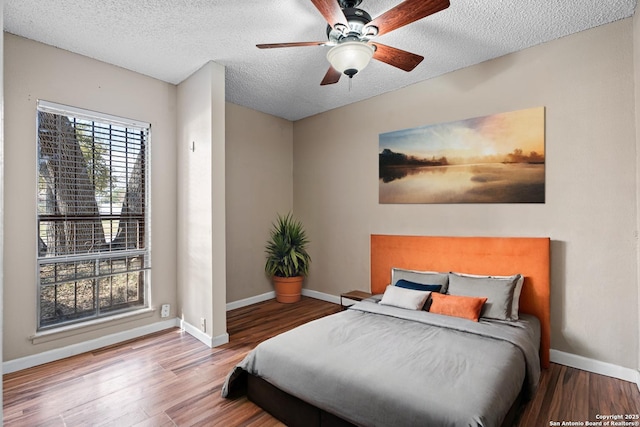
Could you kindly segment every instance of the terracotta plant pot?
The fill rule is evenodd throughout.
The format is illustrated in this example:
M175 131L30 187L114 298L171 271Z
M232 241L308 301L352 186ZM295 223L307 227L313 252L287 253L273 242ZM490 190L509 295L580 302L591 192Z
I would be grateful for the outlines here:
M301 298L301 289L304 278L303 276L285 277L280 277L274 276L272 279L274 284L276 295L276 300L281 303L293 303L298 302Z

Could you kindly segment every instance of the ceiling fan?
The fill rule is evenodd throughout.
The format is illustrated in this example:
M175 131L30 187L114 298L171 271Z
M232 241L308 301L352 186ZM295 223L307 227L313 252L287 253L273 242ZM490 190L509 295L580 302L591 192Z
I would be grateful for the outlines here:
M332 46L326 57L331 64L320 85L334 84L338 82L343 73L351 78L365 67L372 58L383 62L408 72L414 69L425 57L376 42L370 41L375 37L389 32L445 9L450 5L449 0L406 0L374 19L364 10L357 8L362 0L310 0L328 22L327 31L328 41L257 44L258 49L310 46Z

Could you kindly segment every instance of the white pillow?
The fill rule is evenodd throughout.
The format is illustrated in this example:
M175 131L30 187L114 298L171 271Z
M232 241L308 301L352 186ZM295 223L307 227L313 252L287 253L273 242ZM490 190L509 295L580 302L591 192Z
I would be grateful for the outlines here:
M397 287L392 285L388 285L379 303L383 305L395 306L398 307L413 310L421 310L432 292L428 291L421 291Z

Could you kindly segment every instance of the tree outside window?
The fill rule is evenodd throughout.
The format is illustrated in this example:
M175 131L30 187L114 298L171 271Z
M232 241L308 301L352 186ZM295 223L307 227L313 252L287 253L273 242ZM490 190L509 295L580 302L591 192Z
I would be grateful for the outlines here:
M146 307L150 267L148 222L147 153L150 127L134 122L40 101L38 112L38 282L39 330L79 322Z

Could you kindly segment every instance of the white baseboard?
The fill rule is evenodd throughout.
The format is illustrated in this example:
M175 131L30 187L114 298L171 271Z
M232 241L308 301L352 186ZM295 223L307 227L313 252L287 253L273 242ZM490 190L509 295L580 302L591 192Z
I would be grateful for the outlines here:
M606 362L596 360L573 354L551 349L550 352L550 360L552 362L579 369L623 380L637 384L640 390L640 374L637 370L623 367Z
M337 304L340 304L340 298L341 297L321 292L308 289L302 289L302 295L329 302Z
M125 331L64 347L4 362L2 365L2 372L6 374L29 368L73 356L147 335L157 332L175 327L179 327L206 345L211 348L225 344L229 342L229 337L228 333L223 334L215 337L211 337L202 332L197 328L177 318L173 318Z
M227 332L223 334L215 337L212 337L203 332L198 328L185 321L180 320L180 328L197 339L202 342L210 348L225 344L229 342L229 336Z
M102 337L57 349L47 351L37 354L3 362L2 367L2 373L10 373L58 360L154 333L174 327L179 327L206 345L211 348L228 343L229 339L228 333L213 337L209 336L196 327L177 318L174 318ZM551 349L550 358L552 362L595 373L636 383L640 391L640 371L633 369L627 368L573 354ZM227 310L244 307L259 302L275 298L274 291L226 304ZM302 295L337 304L341 303L339 296L329 294L303 288Z
M2 367L2 372L6 374L28 368L58 360L122 342L157 332L179 326L179 319L173 318L140 327L94 339L28 356L3 362Z
M248 306L254 304L276 298L275 292L271 291L263 294L232 302L226 304L226 309L227 311ZM337 304L340 304L340 298L337 296L304 288L301 291L302 295Z
M229 311L235 309L240 308L261 302L269 300L275 298L275 293L276 292L272 291L259 295L232 302L226 304L226 310Z

